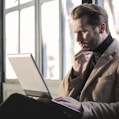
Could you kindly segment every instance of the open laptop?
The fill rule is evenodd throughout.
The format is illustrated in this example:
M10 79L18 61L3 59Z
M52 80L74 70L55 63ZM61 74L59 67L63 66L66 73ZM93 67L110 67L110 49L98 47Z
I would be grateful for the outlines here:
M51 101L52 101L54 105L56 105L61 108L67 113L74 115L79 118L81 116L81 112L78 110L76 110L61 104L55 100L54 100L52 95L44 79L43 78L43 77L32 55L32 54L28 53L30 54L21 53L23 54L8 54L7 57L8 55L8 60L9 60L15 72L20 84L26 95L30 96L39 97L43 94L49 96L50 99L51 97Z

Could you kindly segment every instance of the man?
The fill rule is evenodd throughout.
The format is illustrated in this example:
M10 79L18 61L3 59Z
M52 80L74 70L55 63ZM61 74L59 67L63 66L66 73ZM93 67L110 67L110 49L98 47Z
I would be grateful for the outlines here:
M96 5L92 4L83 4L73 9L71 13L71 22L72 28L76 35L76 40L82 48L74 57L74 63L71 69L65 77L60 86L59 95L60 97L56 98L56 100L63 104L74 108L80 111L81 115L79 113L79 118L86 119L113 119L111 118L118 119L119 117L119 59L119 44L117 40L112 38L111 34L108 27L108 17L106 11L102 8ZM41 119L43 118L46 119L48 115L48 117L54 119L76 119L75 115L70 115L66 113L62 110L57 107L52 105L51 101L46 101L36 100L17 94L13 94L1 105L0 110L0 117L7 119L8 114L10 118L29 117L35 116L36 119L38 115L41 115L37 118ZM16 117L12 115L13 113L17 115ZM4 115L7 114L7 116Z

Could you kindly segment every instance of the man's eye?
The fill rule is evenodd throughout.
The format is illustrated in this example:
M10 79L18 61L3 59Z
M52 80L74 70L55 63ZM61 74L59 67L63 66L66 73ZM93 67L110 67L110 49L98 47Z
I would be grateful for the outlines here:
M78 32L77 33L81 34L86 32L86 30L82 30Z
M86 30L82 30L78 32L77 33L81 35L87 32Z
M85 31L87 30L84 30L80 32L84 33L87 32Z

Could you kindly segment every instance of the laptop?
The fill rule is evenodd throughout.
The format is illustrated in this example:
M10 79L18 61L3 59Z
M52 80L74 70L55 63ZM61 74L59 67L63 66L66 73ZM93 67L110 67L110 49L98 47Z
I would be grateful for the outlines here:
M79 110L73 109L72 108L65 105L59 103L58 101L54 100L54 99L44 79L36 63L34 58L33 58L32 54L28 53L29 54L23 53L19 54L9 54L7 55L8 59L10 62L14 71L15 72L19 82L26 95L31 96L38 97L43 96L41 95L47 96L51 99L51 103L52 101L54 105L57 106L63 110L64 110L65 113L69 114L74 116L74 115L79 118L81 116L81 112Z

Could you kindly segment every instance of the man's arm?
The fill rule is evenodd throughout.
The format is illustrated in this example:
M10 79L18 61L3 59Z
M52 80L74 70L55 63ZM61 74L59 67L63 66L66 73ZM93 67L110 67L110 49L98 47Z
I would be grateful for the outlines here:
M112 103L108 103L94 102L90 101L84 102L80 102L71 97L59 97L55 99L58 101L62 104L70 107L80 111L82 115L82 119L119 119L119 102Z
M99 103L95 102L91 102L89 101L87 102L81 102L82 108L83 108L82 119L119 119L119 102L111 103L103 103L97 102Z
M85 80L86 73L90 64L91 60L93 56L93 52L88 51L82 52L84 51L80 52L82 51L78 52L74 57L74 60L73 65L69 72L66 74L64 78L61 82L59 88L59 96L70 96L76 98L74 97L78 95L76 94L79 94L82 88L82 84L84 83L84 78Z

